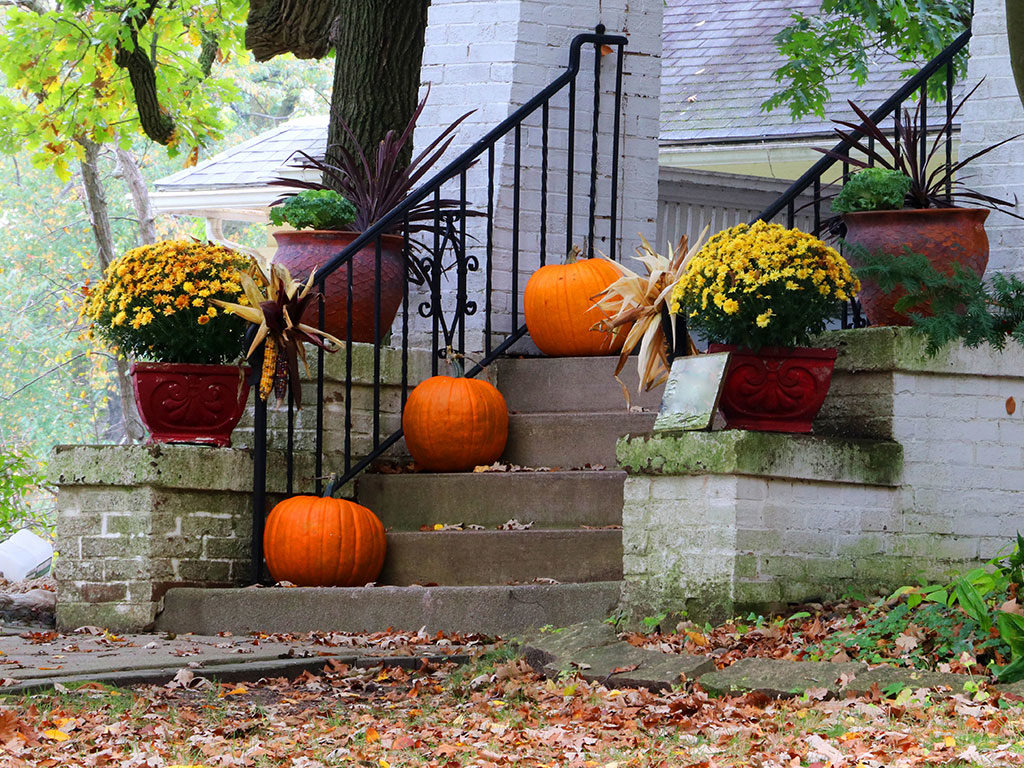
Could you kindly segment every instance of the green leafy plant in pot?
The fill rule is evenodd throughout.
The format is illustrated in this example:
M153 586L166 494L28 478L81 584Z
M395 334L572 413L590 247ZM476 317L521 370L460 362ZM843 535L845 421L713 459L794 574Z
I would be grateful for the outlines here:
M894 116L896 137L895 141L856 104L848 102L862 124L837 120L836 134L864 157L822 149L817 150L862 170L852 175L832 202L832 209L841 216L846 242L854 246L851 257L857 267L857 249L900 256L906 248L925 255L941 273L952 274L954 262L982 277L988 262L989 248L984 223L991 209L1007 210L1016 204L965 187L961 172L972 162L1019 136L1014 136L987 147L950 165L937 161L949 137L953 122L977 85L951 111L944 124L936 131L929 147L920 119L920 106ZM893 307L903 292L886 293L875 281L865 279L860 301L872 325L909 325L909 317ZM865 135L863 139L856 138L854 131Z
M337 146L338 166L302 153L296 169L319 172L320 181L285 178L276 179L271 184L305 190L284 195L271 208L271 222L277 225L290 224L296 230L273 233L279 247L273 261L284 266L300 281L344 250L355 239L401 203L444 154L454 139L454 132L471 111L454 121L406 165L400 159L427 101L424 96L403 132L388 131L378 145L375 157L369 159L346 122L341 124L353 148ZM325 331L341 339L359 342L377 342L387 334L402 302L406 273L410 282L423 283L425 276L416 259L405 247L407 233L412 247L416 245L415 234L446 227L446 216L460 211L459 201L445 199L417 204L403 218L408 230L403 234L397 226L370 242L341 267L328 276L325 285ZM317 324L314 306L304 318L305 323ZM378 271L380 300L379 323L377 315ZM348 304L350 279L352 296L351 319Z

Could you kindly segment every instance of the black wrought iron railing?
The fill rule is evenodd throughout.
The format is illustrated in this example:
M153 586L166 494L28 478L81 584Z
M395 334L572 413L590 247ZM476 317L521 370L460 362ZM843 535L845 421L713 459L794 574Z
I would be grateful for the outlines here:
M323 265L316 273L316 286L328 298L319 305L318 325L344 340L340 410L335 396L328 414L325 408L325 355L321 350L316 358L315 397L304 397L303 420L313 408L312 443L301 448L312 453L312 470L297 477L296 412L290 399L283 414L273 413L285 436L269 433L267 403L258 401L255 408L252 560L254 581L262 581L262 537L267 505L267 460L272 436L274 455L283 455L287 495L300 490L321 494L327 473L340 474L339 488L370 466L402 438L402 428L385 431L380 414L384 389L382 354L400 357L400 373L386 385L400 392L399 414L411 390L410 348L429 348L432 374L437 374L447 349L478 353L479 360L465 374L474 377L527 334L520 310L525 278L556 252L561 257L581 238L590 257L597 246L614 260L616 253L624 36L606 34L602 25L595 32L576 36L569 45L568 67L560 76L491 130ZM372 341L372 365L364 380L356 382L353 342ZM357 385L368 398L361 415L369 420L364 433L355 436L353 394ZM432 227L410 233L410 214L424 205L433 207ZM388 275L395 248L401 265L397 275ZM325 427L332 429L332 452L325 454ZM592 69L583 66L585 48L593 51ZM368 277L357 274L359 265L368 270Z
M923 166L928 162L929 134L934 132L936 121L940 127L952 121L954 110L955 58L965 50L971 37L971 29L968 28L937 56L925 65L869 116L872 122L880 126L889 118L903 119L904 104L917 96L917 105L914 111L921 134L919 163ZM808 206L797 207L797 199L809 192L812 199L813 233L819 236L831 216L822 216L822 207L829 197L822 192L829 186L823 183L823 178L833 173L833 165L842 164L841 180L847 179L851 173L849 163L840 161L833 155L848 155L853 147L852 141L865 139L862 123L861 130L851 131L849 136L831 148L833 154L825 154L799 178L771 205L760 213L754 220L771 221L784 213L786 227L793 227L796 212ZM945 81L944 116L930 124L928 88L931 79L944 73ZM844 313L843 327L859 327L867 324L855 300ZM946 130L944 137L944 162L947 169L953 165L953 130ZM894 123L894 141L898 144L900 137ZM868 137L868 147L874 150L874 140ZM950 198L951 188L947 182L946 197ZM873 165L873 159L865 158L866 162Z

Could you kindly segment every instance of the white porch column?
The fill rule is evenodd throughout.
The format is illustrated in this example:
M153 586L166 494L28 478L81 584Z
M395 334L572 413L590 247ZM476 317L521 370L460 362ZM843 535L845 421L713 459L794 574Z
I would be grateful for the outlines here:
M623 58L622 138L619 144L616 253L632 254L640 232L654 237L657 207L657 172L662 0L433 0L430 9L422 74L423 90L430 84L430 97L415 134L417 152L459 115L476 110L461 127L446 159L455 157L565 71L571 38L604 23L608 34L625 34L630 39ZM513 293L520 295L528 277L540 265L541 195L541 113L539 109L524 125L520 137L518 254L518 285L513 278L512 267L516 165L512 137L496 146L494 161L492 295L494 306L492 337L497 344L513 328ZM548 262L562 263L566 249L568 95L564 90L551 101L550 113L545 255ZM573 187L573 242L583 247L588 231L594 68L593 46L584 46L577 83ZM611 134L616 55L602 57L597 222L593 247L604 252L610 251ZM469 275L469 298L478 304L477 314L469 319L466 352L483 349L485 299L486 219L469 219L469 251L480 260L480 270ZM486 154L467 172L466 185L471 207L486 212L488 197L488 159ZM429 343L430 321L417 318L417 343ZM446 185L444 196L458 196L458 182ZM454 300L454 269L445 294Z
M1005 0L975 0L975 6L968 73L968 84L971 88L984 78L983 82L964 108L959 157L964 158L1006 138L1024 132L1024 109L1018 96L1010 65L1006 31ZM972 163L960 175L967 186L989 195L1004 199L1024 201L1024 138L1005 145ZM1024 278L1024 223L1004 213L993 211L986 222L991 250L988 271L1010 272ZM1014 212L1024 216L1024 205L1018 205Z

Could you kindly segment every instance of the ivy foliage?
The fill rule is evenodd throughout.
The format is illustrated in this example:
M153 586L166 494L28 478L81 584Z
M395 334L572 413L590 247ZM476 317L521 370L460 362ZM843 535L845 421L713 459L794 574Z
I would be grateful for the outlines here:
M853 658L870 663L885 663L891 660L884 651L909 640L902 655L909 665L924 669L933 668L936 663L968 654L990 668L1002 683L1011 683L1024 679L1024 613L1019 602L1024 581L1024 539L1018 532L1015 545L990 560L982 567L954 576L949 582L939 583L922 580L919 585L901 587L888 598L867 608L865 621L855 623L852 616L847 617L850 627L832 633L807 649L811 660L828 659L842 651Z
M6 8L0 18L5 32L0 38L0 68L6 87L0 95L0 152L8 154L30 148L34 166L51 168L63 182L71 177L71 162L84 156L80 142L117 143L127 148L142 132L136 93L127 69L120 65L119 52L144 50L152 63L159 111L175 126L166 144L171 154L190 149L194 160L200 147L219 137L226 128L224 105L240 95L232 78L210 75L211 58L222 62L242 54L247 3L240 0L130 0L125 4L113 5L75 0L43 13L16 7ZM130 22L141 12L147 19L139 27Z
M950 275L939 272L926 257L905 247L904 253L896 257L881 252L870 253L862 247L846 245L856 252L855 262L863 265L855 271L862 281L871 280L886 294L900 289L906 292L895 304L895 309L909 316L915 331L924 335L927 340L927 351L932 356L952 341L960 341L968 347L976 347L986 343L1003 350L1009 338L1024 346L1024 282L1013 276L995 272L987 282L971 271L957 264Z
M282 203L271 208L269 215L271 223L276 226L281 226L287 223L296 229L329 230L349 230L356 217L356 209L353 203L334 190L328 189L304 191L289 197Z
M922 64L937 56L966 28L971 16L971 0L822 0L820 13L812 14L796 11L791 14L791 23L775 36L774 43L785 62L773 72L773 78L783 86L760 106L764 112L787 106L795 121L809 114L825 117L824 107L830 97L828 82L847 77L860 87L867 82L870 64L882 56L891 56L909 66L901 73L906 77L916 73ZM930 98L945 98L945 74L943 69L929 84ZM966 75L967 58L964 51L955 60L958 80Z
M831 206L832 211L839 213L866 211L901 209L911 186L911 179L902 172L878 167L864 169L851 176L833 200Z

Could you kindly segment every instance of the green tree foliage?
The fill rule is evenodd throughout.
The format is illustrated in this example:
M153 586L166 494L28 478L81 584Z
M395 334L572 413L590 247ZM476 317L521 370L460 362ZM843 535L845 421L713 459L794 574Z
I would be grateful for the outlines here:
M108 397L114 390L107 350L86 343L78 317L79 287L87 280L95 283L99 273L92 236L83 205L80 175L76 173L64 184L46 167L37 168L30 162L34 151L27 149L0 159L0 216L5 235L0 241L0 370L0 449L21 449L41 460L54 444L103 442L108 425ZM332 62L299 62L290 57L281 57L262 65L243 57L227 63L223 73L237 84L240 97L226 106L226 137L204 149L204 155L218 152L292 117L327 112ZM141 243L126 186L116 175L113 153L105 150L101 156L100 168L108 198L117 255ZM145 178L151 181L181 169L183 160L140 138L132 145ZM202 221L161 216L156 221L158 238L203 237ZM252 246L266 245L266 227L241 224L225 228L226 236Z
M185 147L195 152L220 136L226 127L225 104L240 95L232 78L210 74L213 59L229 59L242 49L246 2L222 0L128 0L125 6L77 1L44 12L16 7L6 9L3 18L4 34L0 39L0 68L7 86L0 99L0 151L10 154L30 147L34 165L52 169L64 182L71 177L73 159L82 159L81 139L103 144L115 142L126 147L142 133L140 110L155 109L169 127L163 141L173 155ZM139 103L139 84L125 63L125 56L144 54L152 66L155 103Z
M823 0L819 13L810 15L798 10L791 15L792 22L775 36L774 41L785 62L772 75L783 87L761 105L764 112L787 106L795 121L811 113L824 118L824 106L830 96L827 82L847 77L860 86L867 82L870 63L888 55L908 65L902 74L909 76L917 72L921 64L933 58L949 45L970 24L971 0ZM941 96L944 91L945 74L941 71L928 86L932 96ZM956 61L958 77L966 75L966 56L962 54Z

